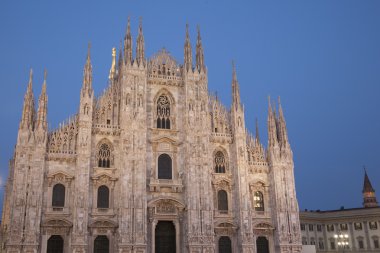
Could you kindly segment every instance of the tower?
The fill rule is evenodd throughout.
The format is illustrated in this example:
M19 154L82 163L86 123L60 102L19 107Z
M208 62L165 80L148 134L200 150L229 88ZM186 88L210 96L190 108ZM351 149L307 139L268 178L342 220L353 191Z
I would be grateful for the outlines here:
M365 168L364 170L364 181L362 193L363 193L363 204L364 208L373 207L377 207L378 205L377 198L376 200L375 190L374 190L367 174L367 172Z
M276 229L274 232L274 236L276 251L280 253L287 252L297 253L301 251L301 238L299 218L299 210L295 192L294 171L293 154L288 139L286 124L281 104L279 99L278 117L272 108L270 99L269 98L268 119L268 145L267 154L270 170L271 193L272 205L272 216Z

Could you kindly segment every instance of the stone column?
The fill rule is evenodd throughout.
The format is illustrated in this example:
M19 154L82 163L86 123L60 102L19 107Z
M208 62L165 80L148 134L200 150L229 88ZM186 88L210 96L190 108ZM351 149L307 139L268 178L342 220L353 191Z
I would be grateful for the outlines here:
M350 238L352 246L351 246L352 248L350 249L354 250L356 249L356 247L354 233L353 228L353 224L351 221L349 224L350 236Z
M180 227L179 222L178 220L174 220L173 222L175 227L176 233L176 252L179 253L180 251Z
M158 221L154 220L152 222L152 230L151 235L152 233L151 243L152 241L151 246L151 250L152 248L151 252L154 253L155 253L155 228L157 224L157 222Z

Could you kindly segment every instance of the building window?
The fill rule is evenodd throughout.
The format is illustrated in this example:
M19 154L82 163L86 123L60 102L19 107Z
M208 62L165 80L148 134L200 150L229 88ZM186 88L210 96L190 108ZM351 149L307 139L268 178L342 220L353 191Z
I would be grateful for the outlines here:
M262 192L258 191L257 190L254 194L254 205L255 211L264 211L264 200Z
M364 249L364 242L362 238L358 238L358 245L359 249Z
M324 243L322 238L320 238L319 241L318 245L319 249L323 250L324 248Z
M347 231L348 229L348 228L347 224L343 223L345 224L340 224L340 229L343 231Z
M109 208L109 188L107 186L103 185L98 188L97 201L97 208Z
M218 199L218 210L222 212L227 212L228 210L228 205L227 192L223 190L219 190L217 195Z
M53 186L52 202L52 206L55 207L64 207L65 203L65 186L61 184L57 184Z
M167 96L163 95L162 95L158 98L157 103L157 120L156 118L157 124L157 128L166 129L170 129L170 124L171 126L170 119L170 102Z
M158 179L172 179L172 161L171 157L167 154L161 154L158 158Z
M313 231L314 229L314 225L313 224L309 224L309 231Z
M217 151L214 158L215 168L215 173L225 173L226 169L226 163L224 154L220 151Z
M98 167L109 168L110 168L111 160L111 150L109 145L105 143L104 143L100 145L98 153Z
M302 237L302 245L307 245L307 241L306 237Z
M320 232L322 231L322 225L318 224L317 225L317 231Z
M377 228L377 222L375 221L371 221L373 222L369 222L369 226L371 230L376 230Z
M300 223L302 224L300 225L301 231L305 231L305 224Z
M355 230L362 230L362 223L358 222L357 222L353 224L355 225L354 226Z
M315 241L314 237L311 237L310 240L310 245L315 245Z
M374 247L375 249L379 249L379 239L376 237L374 237L373 240Z
M334 241L330 241L330 246L331 250L335 250L335 242Z
M333 232L334 230L334 225L332 224L328 224L327 227L327 231L329 232Z

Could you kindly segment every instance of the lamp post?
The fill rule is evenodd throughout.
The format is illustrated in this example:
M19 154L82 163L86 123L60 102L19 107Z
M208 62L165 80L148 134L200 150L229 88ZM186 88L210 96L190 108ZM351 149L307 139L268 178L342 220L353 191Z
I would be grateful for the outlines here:
M334 238L335 238L337 242L338 248L341 248L343 253L345 252L345 249L349 249L349 238L348 234L344 233L343 233L340 231L339 230L337 234L334 234Z

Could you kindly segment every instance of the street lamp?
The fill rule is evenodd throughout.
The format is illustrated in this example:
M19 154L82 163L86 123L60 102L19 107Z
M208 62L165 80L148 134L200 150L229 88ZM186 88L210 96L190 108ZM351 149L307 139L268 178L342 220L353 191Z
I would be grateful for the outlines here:
M335 234L334 237L335 238L337 242L338 248L340 248L344 251L341 252L345 253L344 252L345 249L349 249L349 238L348 234L343 233L340 231L338 231L338 234Z

